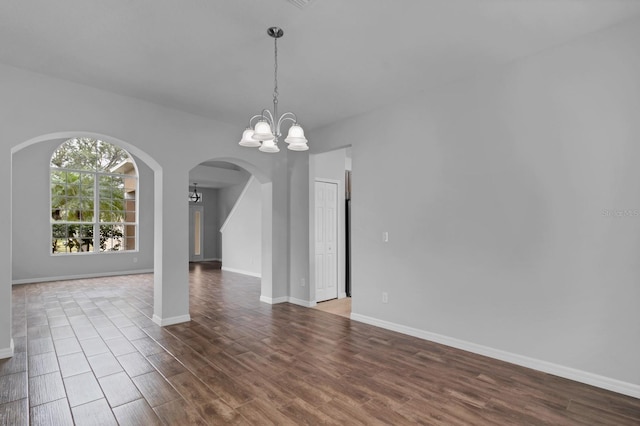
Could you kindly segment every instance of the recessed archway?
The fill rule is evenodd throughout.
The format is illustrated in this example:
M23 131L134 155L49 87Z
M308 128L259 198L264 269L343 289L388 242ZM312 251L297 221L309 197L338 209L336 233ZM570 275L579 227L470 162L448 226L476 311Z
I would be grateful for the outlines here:
M147 203L145 207L149 218L149 226L153 221L153 227L148 231L149 238L143 254L140 250L116 256L131 263L128 271L126 267L110 271L108 269L110 264L106 261L101 269L95 269L94 276L147 272L154 272L154 312L163 312L159 303L162 299L161 294L163 289L162 274L162 263L158 261L158 253L162 253L163 243L163 236L161 231L163 216L161 211L153 206L154 193L162 193L162 167L152 156L132 143L107 135L83 131L68 131L42 135L15 145L11 150L11 175L13 180L16 173L14 162L24 150L33 149L37 145L47 145L46 149L50 149L71 138L88 138L101 140L123 148L145 165L147 172L147 182L153 180L154 191L147 187ZM69 261L68 259L58 261L57 266L52 269L48 275L53 277L74 278L73 274L61 272ZM138 262L140 256L147 256L148 269L143 269ZM94 256L93 258L84 257L85 263L97 264L99 260ZM86 270L82 270L75 276L79 278L93 275ZM17 231L12 220L10 224L12 239ZM47 281L47 275L43 277L34 277L31 281ZM44 211L47 209L37 205L37 211ZM15 271L10 271L12 281ZM154 321L160 317L154 314ZM11 198L16 197L12 190ZM110 256L109 260L113 262L114 257ZM43 161L39 156L37 161ZM48 191L47 187L42 191ZM45 165L42 172L47 168ZM44 154L40 155L44 158Z
M259 168L250 162L241 159L228 157L218 157L200 163L191 169L189 181L189 186L198 181L198 187L207 186L203 181L207 181L205 165L231 165L233 169L239 169L245 171L251 176L250 181L246 183L245 190L251 182L251 179L255 179L260 185L260 197L261 213L259 218L260 222L260 241L256 243L260 245L260 265L261 293L260 300L271 304L285 301L272 297L273 291L273 268L272 264L273 260L272 252L273 236L272 220L273 198L271 178Z

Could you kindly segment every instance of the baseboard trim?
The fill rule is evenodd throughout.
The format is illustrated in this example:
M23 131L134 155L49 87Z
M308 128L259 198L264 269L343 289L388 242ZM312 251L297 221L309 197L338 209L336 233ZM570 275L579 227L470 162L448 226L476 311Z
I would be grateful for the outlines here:
M189 314L178 316L166 318L161 318L154 314L152 320L155 323L160 326L167 326L187 322L189 322L191 319Z
M275 304L284 303L288 301L288 297L284 296L285 297L272 298L262 295L260 297L260 301L266 303L271 304Z
M221 268L222 271L237 273L254 277L259 278L261 278L261 273L252 272L238 269L234 268L230 268L223 266Z
M0 349L0 359L10 358L13 357L14 353L14 342L11 338L9 347Z
M201 260L202 261L208 261L206 262L215 261L221 261L221 259L219 258L206 258Z
M640 398L640 385L630 383L553 363L532 358L442 335L402 325L351 312L350 319L415 337L485 356L514 364L550 374L633 397Z
M131 275L153 273L153 269L142 269L140 270L118 271L114 271L95 273L85 274L69 275L49 277L44 277L25 279L12 280L12 285L46 282L61 281L83 279L96 278L123 275Z
M308 301L292 297L289 297L287 302L297 305L305 307L313 307L317 305L318 304L314 301Z
M346 292L341 292L343 293L339 293L338 298L339 299L346 298L347 296Z
M307 307L311 307L316 306L316 302L312 302L292 297L285 296L276 298L270 298L266 296L260 296L260 301L265 303L272 304L286 303L290 303L301 306Z

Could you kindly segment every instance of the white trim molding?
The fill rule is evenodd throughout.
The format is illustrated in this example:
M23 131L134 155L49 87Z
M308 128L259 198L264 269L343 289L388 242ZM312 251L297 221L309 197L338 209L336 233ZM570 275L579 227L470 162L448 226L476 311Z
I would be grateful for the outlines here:
M260 301L266 303L271 304L275 304L284 303L288 301L288 297L284 296L285 297L272 298L262 295L260 297Z
M305 307L313 307L317 305L318 304L314 301L308 301L292 297L289 297L287 302L297 305Z
M187 322L192 321L189 314L178 316L166 318L161 318L154 314L152 319L154 323L160 326L167 326Z
M261 273L252 272L233 268L230 268L223 266L221 268L222 271L237 273L254 277L258 278L262 278Z
M270 304L289 303L305 307L312 307L316 306L316 302L308 301L292 297L286 296L275 298L270 298L266 296L260 296L260 301L266 303Z
M13 357L14 353L14 342L11 338L9 347L0 349L0 359L10 358Z
M446 336L355 313L351 313L350 319L404 334L485 356L572 380L640 399L640 385L634 384L549 362L528 357Z
M140 269L142 270L119 271L102 272L86 274L71 275L48 277L42 277L26 279L12 280L12 284L15 285L33 283L47 282L71 280L95 278L105 277L110 276L131 275L153 273L154 269Z

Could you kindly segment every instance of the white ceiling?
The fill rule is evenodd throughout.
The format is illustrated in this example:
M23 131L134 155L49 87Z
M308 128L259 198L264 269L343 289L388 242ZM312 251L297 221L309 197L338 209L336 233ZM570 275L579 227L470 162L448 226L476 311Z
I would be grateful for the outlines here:
M0 1L0 62L234 123L243 128L248 117L271 105L273 85L273 40L266 35L266 28L275 25L283 27L286 35L279 42L279 71L280 111L293 110L307 130L375 108L416 91L428 89L507 62L640 15L640 0L316 0L303 10L283 0L4 0Z

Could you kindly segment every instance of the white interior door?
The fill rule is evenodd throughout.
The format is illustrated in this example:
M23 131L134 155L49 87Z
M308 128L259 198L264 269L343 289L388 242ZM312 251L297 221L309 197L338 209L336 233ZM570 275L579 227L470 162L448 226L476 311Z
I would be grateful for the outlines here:
M203 216L203 206L199 205L190 205L189 208L190 213L189 224L189 245L190 249L189 256L189 261L201 261L204 259L203 252L204 235Z
M316 180L315 185L315 261L316 302L337 298L338 294L337 247L337 219L338 215L337 202L338 184Z

